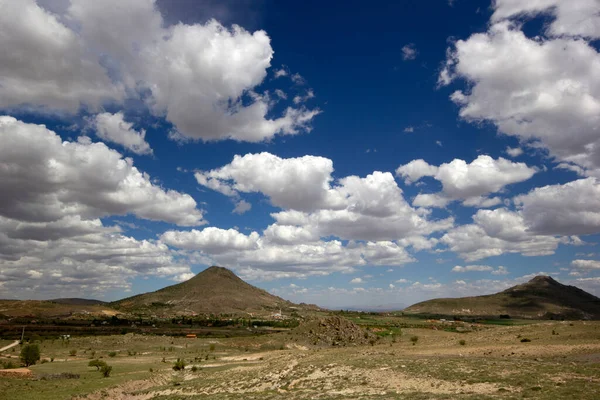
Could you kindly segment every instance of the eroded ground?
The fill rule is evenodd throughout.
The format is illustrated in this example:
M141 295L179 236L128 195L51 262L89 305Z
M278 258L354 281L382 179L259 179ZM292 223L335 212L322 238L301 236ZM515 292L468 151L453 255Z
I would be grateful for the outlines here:
M385 337L371 345L326 348L313 346L292 335L282 334L250 339L174 339L166 337L123 336L72 340L68 345L56 342L42 344L43 357L54 355L54 361L32 367L34 378L0 378L1 394L7 399L188 399L344 399L350 398L447 399L463 398L482 399L507 398L576 399L597 399L600 392L600 322L557 322L521 326L485 327L476 332L459 333L428 329L403 329L401 336ZM102 378L95 368L86 367L93 351L96 358L100 357L114 367L110 378ZM35 376L68 371L81 374L79 379L60 379L36 380ZM187 365L184 371L174 372L171 367L177 358L183 358ZM415 345L410 339L415 336L419 337ZM77 356L67 355L77 348ZM118 353L113 358L107 355L112 351ZM36 397L25 396L36 392Z

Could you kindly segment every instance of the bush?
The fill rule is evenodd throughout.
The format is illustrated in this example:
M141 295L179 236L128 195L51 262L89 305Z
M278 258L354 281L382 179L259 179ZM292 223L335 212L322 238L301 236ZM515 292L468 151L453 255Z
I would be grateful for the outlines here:
M185 368L185 363L183 359L178 358L176 362L174 363L173 370L177 371L184 370Z
M210 351L214 351L215 349L215 345L214 344L210 344L210 348L209 346Z
M193 372L197 372L198 369L197 366L193 365L195 366L192 366L191 371Z
M10 361L6 361L2 362L2 365L3 369L12 369L17 368L17 364L16 366L12 361L8 360Z
M410 338L410 342L411 341L413 345L416 345L417 341L418 343L419 337L417 336L413 336Z
M20 355L20 360L24 363L26 367L33 365L40 359L40 353L39 346L35 344L29 344L22 347Z
M76 356L77 352L77 350L76 349L72 349L71 351L70 349L69 355L72 356Z
M45 358L46 359L41 359L41 364L44 364L49 362L49 360Z
M466 341L464 340L460 340L459 343L460 345L464 346L466 343Z
M96 367L98 371L103 367L107 365L106 362L96 359L91 361L88 364L89 367Z
M110 357L114 357L118 354L116 352L112 351L108 353L108 356Z
M105 365L101 367L100 372L102 373L103 377L109 377L112 371L112 366L106 365Z
M531 342L531 340L527 338L524 338L520 340L522 343L529 342Z

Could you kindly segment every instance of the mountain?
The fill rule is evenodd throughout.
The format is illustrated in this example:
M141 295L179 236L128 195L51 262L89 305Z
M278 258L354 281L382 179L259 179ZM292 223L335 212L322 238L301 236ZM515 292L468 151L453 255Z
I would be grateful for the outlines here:
M563 285L549 276L537 276L527 282L510 288L496 294L471 297L434 299L415 304L405 309L406 313L458 316L493 316L508 315L513 318L554 319L600 319L600 298L584 291L574 286Z
M53 303L59 304L70 305L101 305L106 304L106 302L98 300L91 299L73 298L61 298L57 299L47 300Z
M310 308L311 306L295 304L268 293L245 282L228 269L221 267L213 266L201 272L189 280L178 284L166 287L157 291L138 295L111 303L112 307L125 312L162 315L185 314L189 315L198 314L234 314L257 313L267 314L276 313L280 310L290 312L297 309Z

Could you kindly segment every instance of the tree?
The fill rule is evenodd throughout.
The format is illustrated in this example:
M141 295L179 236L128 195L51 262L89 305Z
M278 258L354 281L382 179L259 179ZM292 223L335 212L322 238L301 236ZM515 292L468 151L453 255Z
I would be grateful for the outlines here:
M101 367L103 367L107 365L104 361L97 359L94 360L91 360L88 364L89 367L96 367L98 371L99 371Z
M100 368L102 369L100 370L103 375L103 377L109 377L112 371L112 366L106 365L106 364Z
M20 357L21 361L25 364L26 367L33 365L40 359L40 350L38 345L34 344L28 344L23 346L21 350Z

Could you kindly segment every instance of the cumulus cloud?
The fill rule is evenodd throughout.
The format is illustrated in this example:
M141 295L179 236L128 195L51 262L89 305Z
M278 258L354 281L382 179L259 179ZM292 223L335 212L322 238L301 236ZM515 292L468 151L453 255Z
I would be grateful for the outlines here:
M524 163L516 163L501 157L496 160L486 155L480 155L468 165L464 160L456 159L449 163L444 163L438 167L430 165L422 159L412 161L397 168L396 175L404 178L407 185L426 176L430 176L442 183L443 189L441 193L431 194L420 194L415 198L414 205L424 207L445 207L448 202L455 200L464 200L462 205L478 207L490 207L501 203L499 198L486 198L487 195L501 191L507 185L528 180L536 173L536 169L529 167Z
M96 132L97 136L105 141L116 143L137 154L141 155L154 153L145 139L145 130L141 129L139 132L133 129L133 124L125 121L122 111L114 114L108 113L97 114L91 123Z
M43 298L79 295L88 297L92 295L97 296L109 290L129 290L131 286L130 279L137 276L150 276L171 277L175 279L181 275L190 273L190 267L176 257L166 245L150 240L138 240L122 235L117 227L105 227L99 219L83 220L77 217L65 217L59 221L45 223L37 222L25 222L0 216L0 294L4 297L13 297L17 292L20 298Z
M549 185L536 188L526 194L515 197L514 202L520 209L529 230L534 233L550 235L580 235L600 233L600 183L597 178L589 178L576 180L562 185Z
M594 260L588 260L579 259L571 261L571 265L572 267L584 270L600 270L600 261Z
M410 43L402 47L401 52L402 50L402 54L403 60L408 61L416 59L418 52L414 44Z
M457 253L464 259L468 261L474 261L493 256L497 256L508 253L519 253L526 256L552 255L560 243L567 243L564 238L558 238L553 236L537 235L529 231L523 218L519 213L502 208L493 210L479 210L473 217L474 223L460 226L453 229L442 236L440 242L448 246L450 250Z
M379 241L384 240L397 240L405 237L430 234L435 231L443 230L453 225L453 220L429 221L407 203L392 174L376 171L366 177L348 176L335 181L333 177L333 164L330 159L312 156L284 159L268 153L234 156L232 163L210 171L199 171L195 175L199 184L234 198L240 197L240 193L261 193L268 197L271 203L284 211L271 214L279 225L299 226L313 233L317 237L335 236L342 239Z
M452 268L452 272L456 272L460 273L469 272L475 271L480 272L492 271L494 267L482 265L468 265L466 266L456 266Z
M469 90L456 90L450 97L460 108L460 117L471 122L491 121L501 133L517 137L523 144L548 149L551 155L559 161L574 163L596 174L600 164L600 56L594 47L583 38L559 35L556 39L529 38L520 30L518 25L509 21L501 21L492 25L488 32L474 34L466 40L458 40L450 51L445 67L439 77L440 84L445 85L460 78L468 83ZM513 15L548 10L553 10L563 17L572 11L576 19L557 18L551 26L550 31L571 31L573 21L578 20L576 27L591 32L596 30L600 5L595 1L568 2L552 1L521 2L511 0L497 2L496 19ZM591 24L581 23L594 20ZM587 12L595 9L595 14Z
M458 273L473 272L491 272L492 275L506 275L510 272L503 266L500 266L496 269L490 266L484 265L468 265L466 266L456 266L452 268L452 272ZM463 282L465 281L460 281Z
M306 156L295 158L283 159L272 154L264 152L257 154L247 154L243 156L236 155L231 163L220 168L209 171L201 171L194 173L198 183L228 196L236 196L240 193L262 193L269 197L273 205L283 208L290 208L298 210L310 210L331 205L342 200L329 188L332 180L333 164L331 160L322 157Z
M0 46L3 50L0 56L0 109L25 104L64 109L72 112L76 112L82 102L94 110L107 100L122 100L125 94L123 86L113 83L106 71L86 50L86 46L79 35L61 23L57 17L41 8L32 0L26 0L18 2L3 1L0 17Z
M133 166L132 160L107 147L102 143L92 143L87 138L77 142L63 142L59 136L42 125L24 123L12 117L2 116L0 120L0 139L3 144L0 148L0 190L3 194L0 204L0 216L31 222L53 222L65 216L78 215L85 219L114 215L132 214L140 218L167 222L188 226L204 224L202 211L196 208L196 202L191 196L172 190L165 190L151 182L150 177Z
M343 244L338 240L323 241L318 239L292 240L280 240L273 234L274 228L270 227L272 233L261 236L255 232L245 235L236 231L212 227L197 231L167 231L161 237L161 241L169 245L192 253L199 251L199 255L220 265L226 265L256 280L267 280L285 277L305 277L313 275L325 275L335 272L353 272L356 266L401 265L414 261L404 248L392 242L372 242Z
M248 202L244 200L239 200L236 204L235 209L231 212L240 215L245 213L249 211L252 207L252 205Z
M72 0L64 15L55 15L43 9L32 0L25 0L19 4L7 2L0 17L0 44L4 50L0 56L0 107L27 105L76 112L81 106L94 110L109 101L122 103L127 99L143 102L154 115L165 118L174 125L180 136L200 140L216 140L229 139L254 142L267 140L278 134L293 135L310 130L310 123L319 110L288 106L279 116L271 116L273 103L266 94L257 93L257 88L266 77L273 53L268 35L263 31L249 32L235 24L229 29L213 19L203 24L188 25L181 23L167 27L152 0L125 2L114 0L95 2Z
M512 147L507 147L505 151L510 157L517 157L523 154L523 150L519 147L511 148Z
M581 36L593 38L600 38L600 4L595 0L579 0L575 1L549 0L524 1L518 0L496 0L494 4L495 11L491 18L493 22L512 17L519 16L535 16L539 14L549 14L554 17L554 21L548 26L547 33L552 36L561 36L565 35L574 36Z
M42 125L24 123L12 117L2 116L0 122L0 189L3 194L0 202L0 296L11 297L16 293L21 297L39 298L79 295L83 296L100 295L108 290L130 290L130 278L137 276L158 276L179 279L191 273L189 265L180 259L164 244L151 240L139 240L123 235L119 226L106 226L99 218L108 216L132 214L139 218L161 221L182 225L200 225L204 223L202 212L196 208L196 203L189 195L164 189L152 183L150 177L133 166L132 160L125 158L102 143L92 143L89 138L82 138L77 142L62 141L60 137Z

